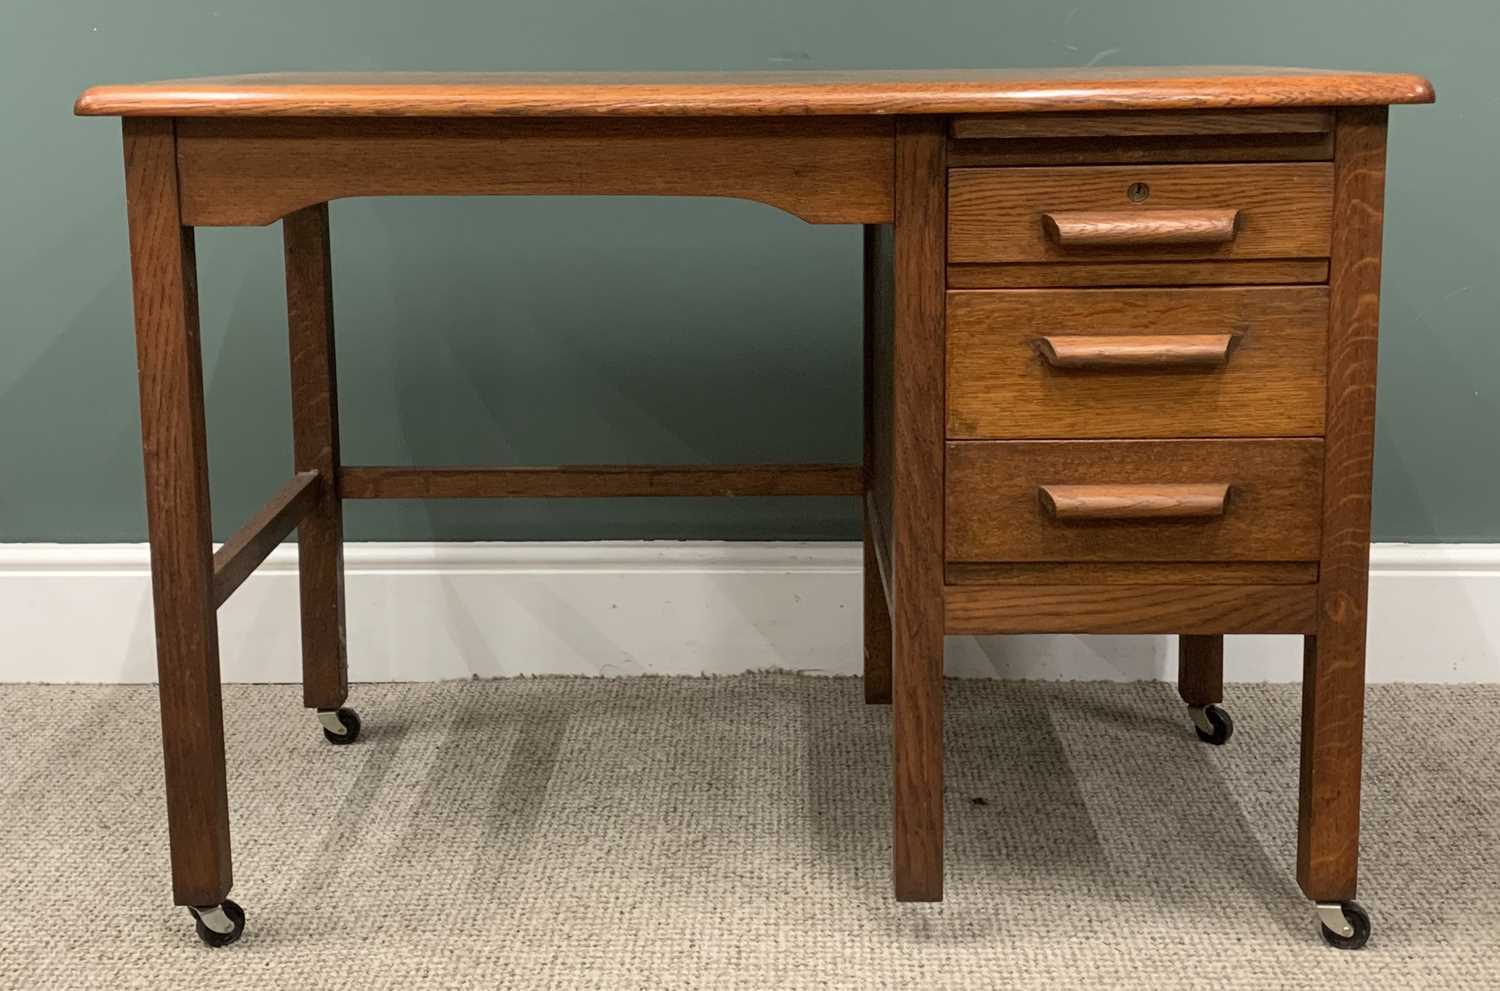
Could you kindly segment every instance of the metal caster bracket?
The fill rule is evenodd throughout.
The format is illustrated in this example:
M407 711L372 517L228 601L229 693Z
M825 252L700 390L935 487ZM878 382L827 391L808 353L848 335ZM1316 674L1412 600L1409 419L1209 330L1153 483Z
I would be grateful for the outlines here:
M244 933L246 920L245 913L236 902L227 899L217 905L199 906L189 906L188 910L194 919L195 931L201 942L211 948L226 947L238 941Z
M191 912L205 927L221 935L227 935L233 932L236 927L234 923L225 912L222 903L213 906L199 907L191 907Z
M1348 921L1341 903L1326 903L1320 902L1315 904L1316 913L1322 925L1334 934L1347 938L1352 937L1355 931L1353 925Z
M1195 727L1196 734L1203 742L1218 746L1227 743L1233 734L1234 728L1233 718L1218 704L1213 703L1201 706L1189 705L1190 715Z
M317 711L317 718L325 731L335 736L343 737L348 735L348 730L341 720L337 709L321 709Z

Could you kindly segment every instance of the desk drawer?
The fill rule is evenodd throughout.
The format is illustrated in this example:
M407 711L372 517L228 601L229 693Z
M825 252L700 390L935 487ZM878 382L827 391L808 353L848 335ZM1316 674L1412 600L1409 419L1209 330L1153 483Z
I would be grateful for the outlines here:
M946 558L954 562L1126 562L1313 561L1318 558L1322 509L1323 445L1321 440L1253 440L949 442L946 449Z
M1318 436L1324 428L1328 289L1322 286L1227 288L955 291L947 294L947 434L953 438L1137 438Z
M1329 253L1333 194L1333 166L1329 163L1290 164L995 168L959 168L949 172L948 257L952 263L1027 263L1068 261L1289 259L1326 257Z

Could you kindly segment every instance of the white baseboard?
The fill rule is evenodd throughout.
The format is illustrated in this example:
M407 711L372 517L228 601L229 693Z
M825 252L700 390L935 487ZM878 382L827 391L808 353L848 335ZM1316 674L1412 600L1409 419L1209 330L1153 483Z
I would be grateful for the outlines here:
M544 674L724 674L769 668L856 675L862 666L860 548L854 543L571 542L569 543L368 543L346 547L349 671L352 681L423 680ZM0 682L150 682L155 680L148 552L141 544L0 544ZM1368 672L1371 681L1500 682L1500 545L1386 545L1373 547ZM946 668L951 675L1043 679L1172 680L1175 676L1175 647L1169 637L949 637ZM282 546L220 611L221 666L225 681L292 682L300 680L295 547ZM1245 636L1226 641L1226 675L1236 681L1297 681L1301 675L1300 637Z

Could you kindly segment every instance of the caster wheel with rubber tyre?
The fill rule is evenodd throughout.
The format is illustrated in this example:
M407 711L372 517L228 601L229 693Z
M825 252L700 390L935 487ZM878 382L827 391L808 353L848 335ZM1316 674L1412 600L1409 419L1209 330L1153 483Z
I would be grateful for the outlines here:
M1324 940L1332 947L1349 950L1356 950L1365 946L1371 934L1371 923L1369 915L1364 908L1354 901L1348 901L1329 908L1337 908L1351 931L1347 934L1331 929L1326 921L1320 921L1320 929ZM1325 908L1320 905L1320 915Z
M323 726L324 737L331 743L337 745L347 745L356 741L360 733L361 723L358 715L352 708L340 708L336 710L319 710L318 717Z
M233 900L226 900L219 905L205 908L188 908L194 918L196 932L200 940L209 947L223 947L236 942L244 932L245 924L245 913Z
M1233 734L1234 724L1228 713L1218 705L1210 704L1194 711L1195 730L1200 740L1209 744L1218 746L1226 744Z

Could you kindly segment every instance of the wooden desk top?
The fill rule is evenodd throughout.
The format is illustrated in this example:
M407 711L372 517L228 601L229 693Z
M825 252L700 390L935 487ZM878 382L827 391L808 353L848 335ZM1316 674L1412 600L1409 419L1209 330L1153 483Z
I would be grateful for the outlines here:
M1142 68L691 73L279 73L198 78L89 88L75 103L75 114L95 116L220 117L387 117L784 116L995 113L1038 111L1176 110L1431 103L1435 96L1430 82L1416 75L1249 67L1156 67Z

